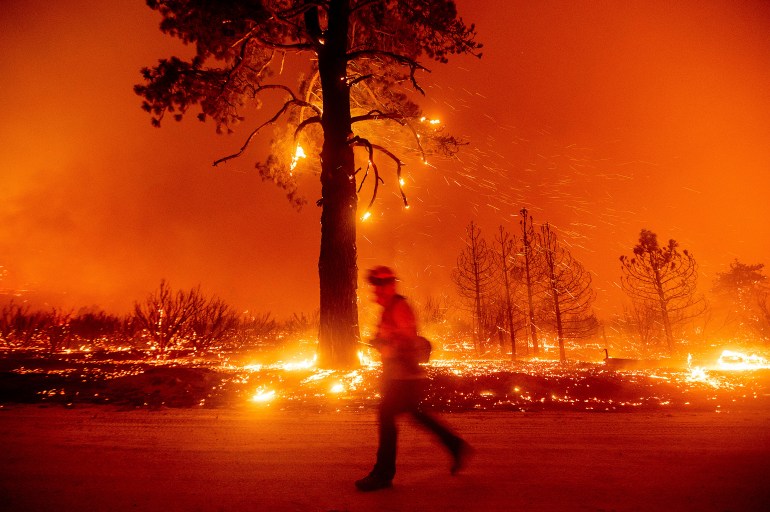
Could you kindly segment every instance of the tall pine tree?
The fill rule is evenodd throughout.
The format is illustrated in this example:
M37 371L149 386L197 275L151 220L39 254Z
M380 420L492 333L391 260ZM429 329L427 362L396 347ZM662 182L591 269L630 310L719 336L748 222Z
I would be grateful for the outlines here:
M296 204L302 202L293 173L301 154L298 139L305 136L313 148L320 147L321 212L319 363L328 367L348 367L356 364L355 342L358 338L356 218L359 188L370 172L374 175L370 207L382 181L377 163L383 158L392 163L398 176L404 163L398 155L373 137L384 128L366 132L364 123L395 123L414 136L414 145L424 152L429 137L416 137L431 126L421 123L421 109L408 96L403 83L422 93L416 73L425 69L419 59L427 58L443 64L451 54L480 54L474 27L463 23L452 0L226 0L215 2L200 0L147 0L148 5L162 15L161 31L195 46L195 56L187 60L173 57L143 70L144 83L135 87L157 126L168 112L178 120L193 106L199 106L199 120L213 119L218 131L230 131L262 104L263 95L281 93L284 103L269 118L252 129L240 151L216 163L242 155L257 134L283 116L286 124L281 136L274 140L272 154L256 166L263 177L275 181ZM290 87L274 77L283 70L285 54L303 55L306 72L297 76L296 87ZM357 146L365 151L369 167L361 177L356 171L354 150ZM451 152L457 142L451 137L433 132L436 148Z

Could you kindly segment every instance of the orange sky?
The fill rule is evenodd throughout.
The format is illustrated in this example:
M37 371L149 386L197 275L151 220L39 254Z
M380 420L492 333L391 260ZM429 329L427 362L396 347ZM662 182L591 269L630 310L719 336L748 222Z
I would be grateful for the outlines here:
M518 210L527 205L537 222L550 221L594 276L600 318L618 310L622 297L616 288L619 254L629 254L643 227L692 250L701 267L701 291L734 259L770 264L770 176L770 5L766 2L586 2L468 1L457 2L464 19L475 22L484 47L484 59L460 58L445 66L430 64L425 111L470 141L455 162L432 160L432 167L407 167L407 191L413 207L404 212L393 189L386 186L372 217L359 231L359 268L381 263L397 266L407 294L419 299L452 291L448 275L462 246L463 228L474 218L490 240L499 224L518 230ZM233 136L222 136L192 118L153 129L131 87L140 80L139 68L179 52L179 44L158 32L159 17L141 1L5 0L0 7L0 88L6 101L0 112L0 292L27 290L26 296L64 307L95 305L123 313L166 278L176 287L200 286L238 306L280 316L317 309L319 222L316 177L304 179L310 206L297 214L274 186L261 182L247 159L214 169L210 163L240 147L246 130L266 118L254 116Z

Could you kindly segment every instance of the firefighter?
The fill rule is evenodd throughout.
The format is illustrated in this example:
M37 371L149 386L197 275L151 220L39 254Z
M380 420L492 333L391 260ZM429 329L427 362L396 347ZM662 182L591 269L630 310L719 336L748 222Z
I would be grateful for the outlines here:
M374 468L367 476L354 483L360 491L368 492L391 487L396 470L397 432L396 417L402 413L408 413L439 439L451 456L450 472L454 475L465 466L472 451L471 446L437 419L423 410L421 405L428 383L426 371L420 364L416 345L418 338L415 316L405 297L397 293L396 287L397 277L391 268L379 265L368 272L367 280L373 287L376 301L383 309L376 336L370 344L381 353L382 365L381 400L378 410L379 441Z

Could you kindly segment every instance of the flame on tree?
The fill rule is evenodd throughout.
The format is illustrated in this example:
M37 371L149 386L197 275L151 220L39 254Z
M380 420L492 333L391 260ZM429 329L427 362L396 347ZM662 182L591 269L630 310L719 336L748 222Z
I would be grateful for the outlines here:
M620 257L622 274L621 281L622 288L632 300L635 306L654 311L662 324L669 352L673 352L674 340L673 327L702 313L705 309L705 302L702 297L696 297L697 267L695 259L688 250L678 251L679 243L671 239L666 246L660 246L656 234L646 229L641 229L639 242L633 249L634 256L630 258L624 255Z
M480 56L474 28L463 23L452 0L283 0L206 2L201 0L148 0L148 5L163 15L161 30L196 46L196 55L188 61L174 57L142 71L146 83L135 87L157 126L167 112L179 121L192 105L200 106L199 120L213 119L219 131L231 131L234 125L244 120L248 110L260 108L263 95L277 92L285 96L282 106L269 118L251 131L239 152L216 161L222 163L243 154L259 131L283 117L286 123L273 142L272 154L256 165L261 175L285 189L290 200L299 207L305 200L298 194L295 173L300 155L299 140L320 156L321 212L319 363L324 366L341 367L356 365L356 340L358 336L356 225L358 194L369 173L373 174L370 208L383 181L377 163L381 156L393 163L399 179L404 162L375 136L388 133L390 122L413 136L414 145L424 158L430 141L437 151L455 152L458 140L432 130L433 125L423 122L420 108L408 98L405 84L422 93L415 74L426 69L417 61L423 56L444 64L450 54L468 53ZM308 74L299 77L295 90L274 78L284 70L284 57L291 52L306 56ZM364 148L367 168L360 176L355 163L354 147ZM364 123L375 123L374 131L368 131Z

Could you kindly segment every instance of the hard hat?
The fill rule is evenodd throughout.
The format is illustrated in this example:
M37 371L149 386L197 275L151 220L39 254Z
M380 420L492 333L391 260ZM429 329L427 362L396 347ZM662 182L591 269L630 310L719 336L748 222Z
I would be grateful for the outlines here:
M394 272L390 267L384 266L378 266L369 270L367 276L367 281L371 284L377 286L389 283L396 281L396 276Z

